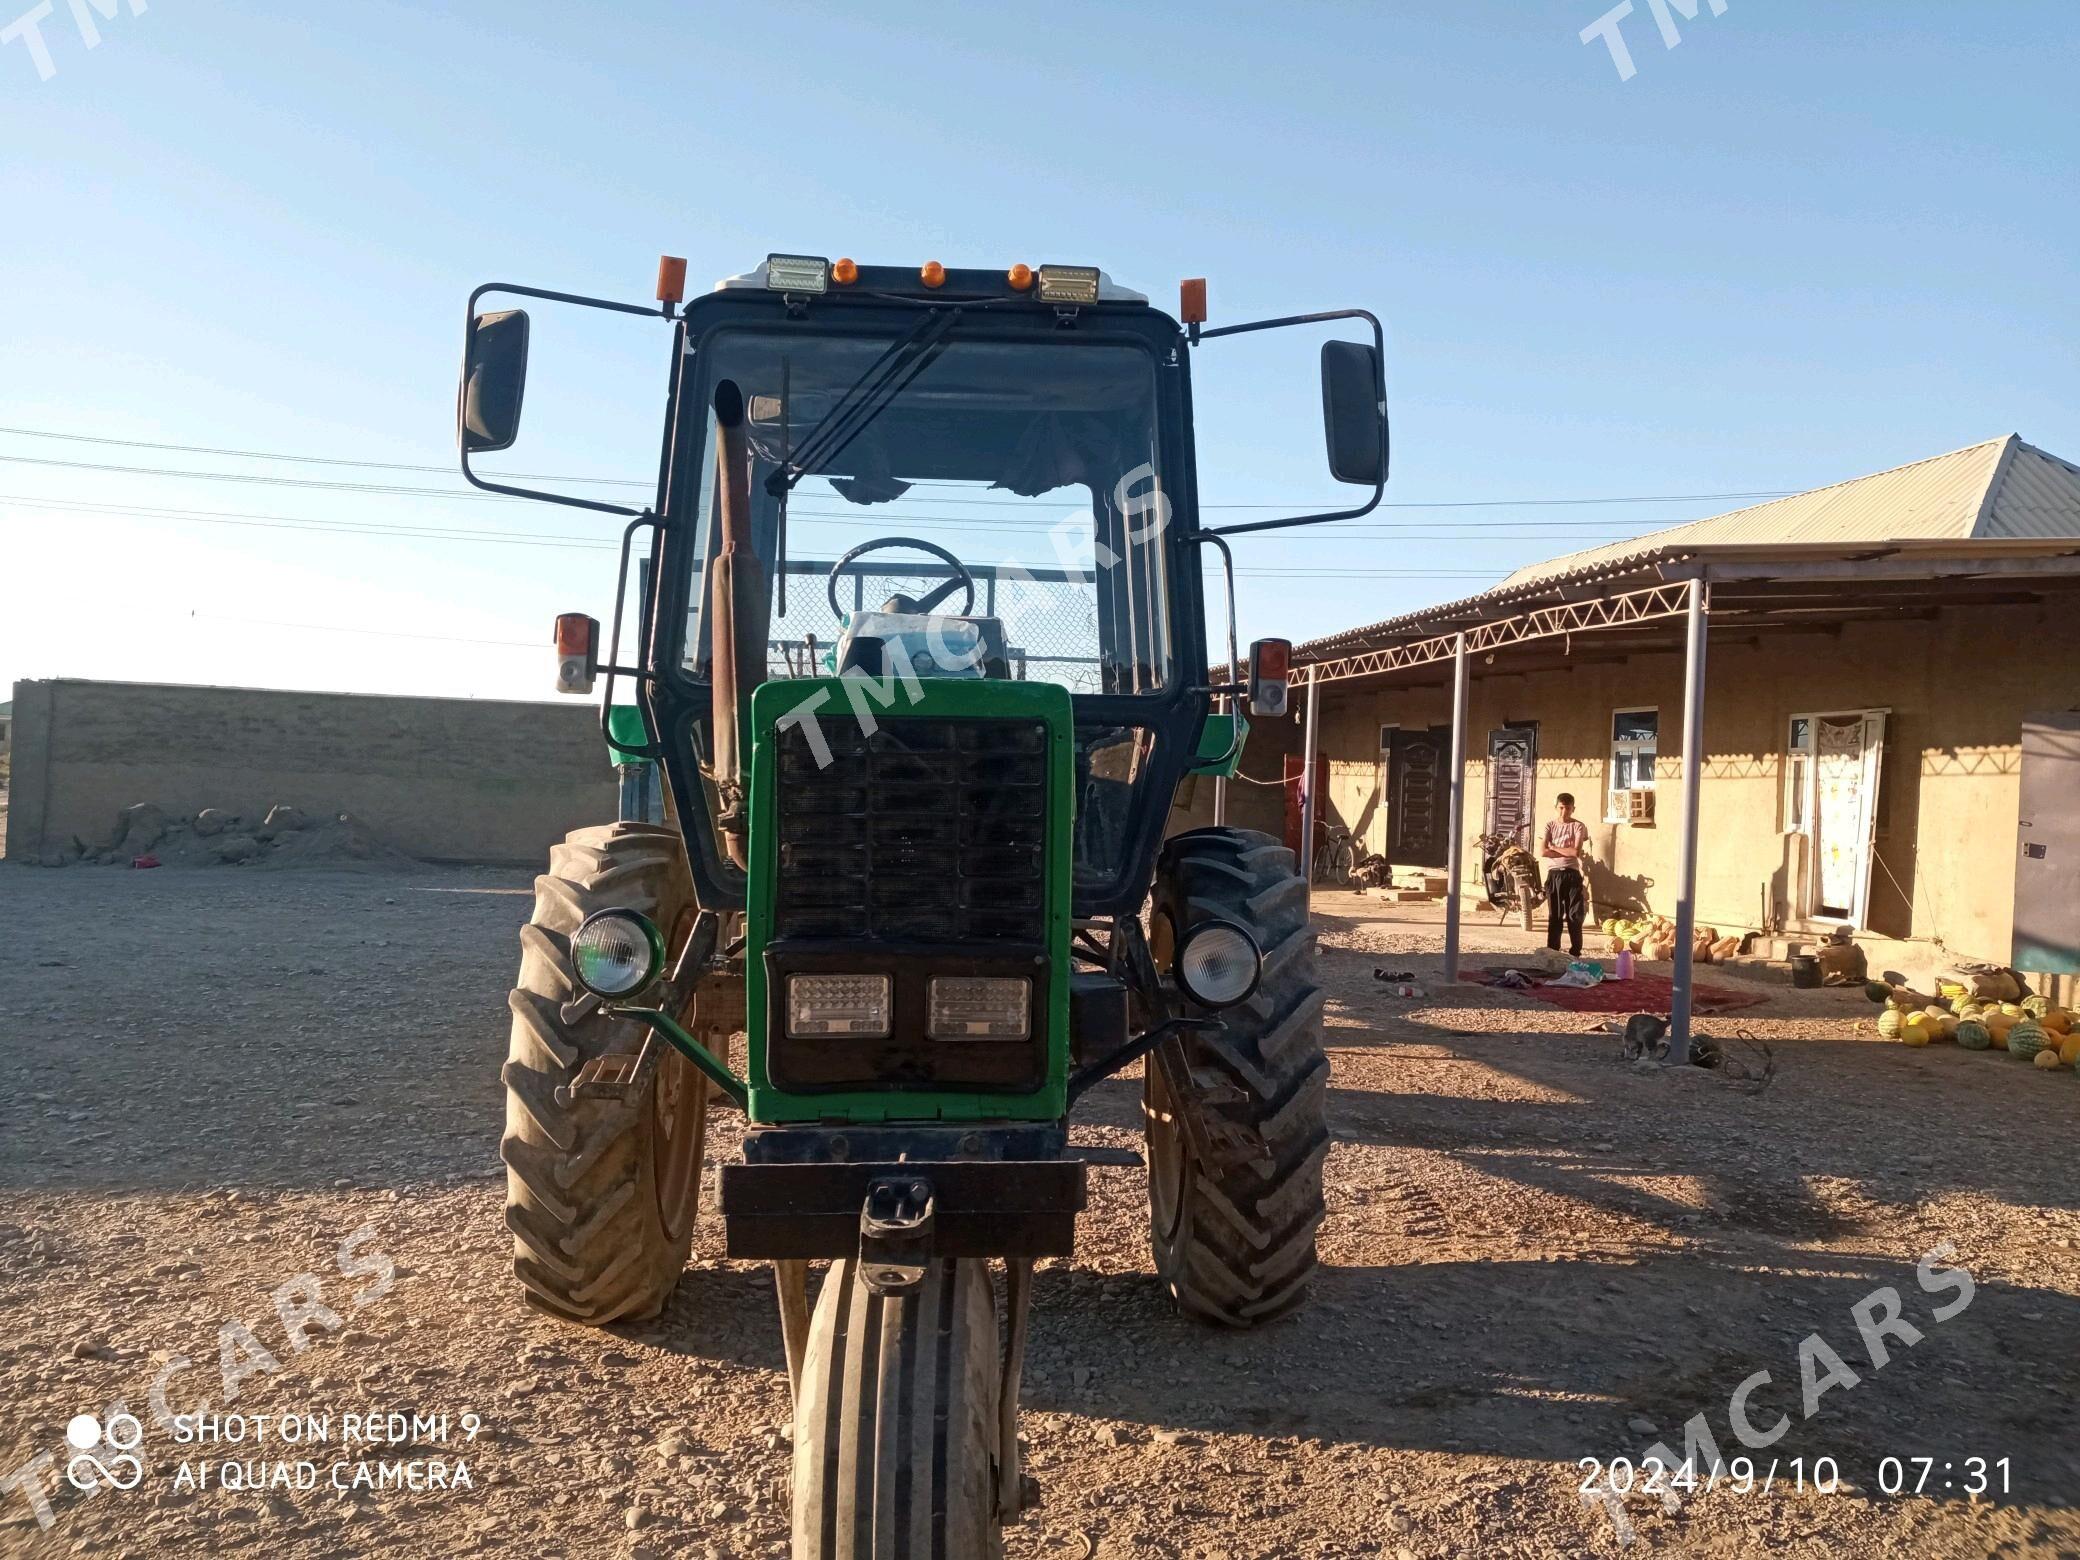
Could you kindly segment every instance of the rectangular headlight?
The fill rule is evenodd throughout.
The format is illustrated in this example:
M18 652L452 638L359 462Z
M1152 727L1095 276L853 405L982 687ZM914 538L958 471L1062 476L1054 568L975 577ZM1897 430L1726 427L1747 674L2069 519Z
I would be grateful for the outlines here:
M892 981L888 975L817 975L795 974L787 979L787 1034L798 1038L839 1036L883 1039L891 1033Z
M985 1039L996 1040L1025 1040L1031 1035L1030 981L1017 977L934 977L929 984L928 1036L935 1040Z
M1038 295L1042 301L1063 304L1093 304L1099 300L1100 274L1098 267L1043 265L1038 270Z
M830 264L827 258L789 255L769 254L766 261L766 279L769 290L800 294L821 294L828 291Z

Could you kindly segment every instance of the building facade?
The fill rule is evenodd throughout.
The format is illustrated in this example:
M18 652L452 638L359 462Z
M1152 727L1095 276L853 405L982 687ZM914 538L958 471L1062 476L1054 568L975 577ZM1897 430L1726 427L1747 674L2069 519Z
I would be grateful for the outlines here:
M1398 867L1445 865L1453 663L1417 654L1464 623L1523 622L1640 597L1656 582L1692 580L1707 593L1696 897L1698 921L1724 929L1801 931L1846 923L1875 936L1929 940L1961 955L2010 962L2031 903L2080 876L2057 833L2080 804L2080 641L2080 469L2011 438L1866 479L1521 570L1484 596L1301 646L1319 686L1316 749L1324 771L1320 811ZM1571 793L1592 838L1591 887L1599 916L1640 908L1673 915L1679 862L1685 655L1678 622L1555 619L1541 636L1469 659L1465 832L1470 835L1548 818L1559 793ZM1478 852L1467 850L1461 891L1478 890ZM2075 930L2047 924L2047 946L2065 946ZM2037 918L2057 922L2071 913L2048 902ZM1299 724L1280 733L1297 755Z

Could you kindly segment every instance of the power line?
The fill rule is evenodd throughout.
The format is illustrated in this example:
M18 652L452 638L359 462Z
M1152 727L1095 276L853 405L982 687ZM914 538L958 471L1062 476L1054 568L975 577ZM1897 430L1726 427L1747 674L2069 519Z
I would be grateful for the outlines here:
M352 468L452 475L454 467L124 439L0 425L0 434L127 448ZM389 484L354 484L243 473L128 466L4 454L0 459L16 463L182 478L230 481L416 496L527 500L457 488L432 489ZM1390 501L1379 507L1395 509L1462 509L1716 502L1786 497L1797 490L1753 490L1710 493L1553 497L1441 501ZM909 486L952 489L972 496L960 499L912 498L910 502L951 505L982 502L996 507L1049 506L1050 499L988 499L987 491L952 482L919 480ZM641 480L565 474L498 472L502 480L564 482L648 489L655 484ZM1285 503L1208 503L1202 509L1275 511L1305 506Z
M612 540L538 534L516 534L412 525L391 526L373 522L333 521L249 513L163 509L139 509L74 501L21 500L11 495L0 495L0 502L23 502L36 508L253 528L372 536L395 540L427 540L540 546L609 552L619 548ZM1236 571L1242 577L1360 578L1491 577L1495 570L1383 569L1303 569L1242 567ZM1057 567L1058 560L1004 559L989 565L1000 569Z
M456 466L405 463L148 441L26 428L0 426L0 434L118 447L305 464L452 475L456 472ZM516 480L573 482L596 485L647 487L655 485L633 479L533 473L508 473Z
M361 534L399 539L444 540L613 551L619 543L607 539L443 527L426 524L391 524L356 520L342 521L238 511L191 510L158 506L127 506L71 500L52 500L13 495L0 495L0 503L19 503L31 508L138 518L283 530Z
M429 538L471 538L531 545L612 546L611 542L570 536L494 531L470 531L418 522L394 525L370 521L324 521L317 518L186 509L173 506L99 504L29 495L0 495L0 501L56 510L70 509L146 518L209 519L216 523L258 525L264 520L281 529L330 530ZM1536 540L1566 526L1605 532L1602 538L1575 538L1579 541L1624 539L1622 534L1609 534L1608 522L1588 521L1498 523L1469 530L1423 530L1424 522L1343 523L1289 535L1284 541L1345 542L1354 537L1380 537L1406 542L1485 540L1490 541ZM903 519L905 529L970 534L978 526L1040 534L1054 528L1036 523L1007 521L988 516ZM790 517L812 523L860 525L872 517L868 513L790 509Z
M502 495L465 490L386 484L344 482L256 473L215 472L133 466L14 455L0 455L0 461L16 464L138 475L383 495L473 500L527 501Z
M333 633L392 639L403 639L527 649L538 654L546 649L546 641L514 641L333 624L246 618L191 610L186 616L193 621L268 627L293 631Z
M244 618L190 610L190 619L297 630L351 634L374 637L395 638L534 649L540 651L546 641L511 641L337 625Z
M393 536L400 539L448 540L609 550L619 546L614 540L563 534L485 530L412 522L395 524L357 520L336 520L259 512L202 510L170 506L128 505L0 493L0 502L60 512L100 513L118 517L232 525L255 528ZM1499 536L1486 531L1460 532L1441 531L1398 535L1393 539L1408 542L1463 541L1517 541L1547 533L1543 530ZM1306 532L1286 540L1331 541L1366 533L1354 525L1321 528L1335 533ZM907 529L972 533L975 526L919 520L904 520ZM820 513L811 517L823 523L856 523L860 517Z

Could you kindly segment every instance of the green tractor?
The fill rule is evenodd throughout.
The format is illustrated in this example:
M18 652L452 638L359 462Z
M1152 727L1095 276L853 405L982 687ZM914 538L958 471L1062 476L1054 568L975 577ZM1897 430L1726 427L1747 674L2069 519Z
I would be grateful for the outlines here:
M1284 714L1288 645L1264 640L1238 658L1228 533L1356 517L1381 501L1388 450L1381 327L1363 310L1204 328L1204 283L1186 282L1178 320L1091 268L913 269L778 255L684 304L684 262L665 260L654 307L492 284L472 294L458 415L463 471L478 487L624 515L620 586L640 553L632 651L577 613L557 621L560 690L602 694L602 731L625 775L621 821L576 832L550 853L513 992L504 1157L517 1279L540 1309L591 1326L655 1316L670 1298L691 1249L710 1108L742 1113L742 1155L718 1168L719 1212L728 1256L772 1262L793 1393L793 1552L802 1559L995 1556L1023 1501L1015 1416L1036 1259L1070 1255L1087 1170L1067 1132L1079 1096L1140 1062L1155 1269L1182 1312L1230 1328L1266 1323L1302 1302L1324 1205L1326 1059L1306 887L1292 852L1271 836L1218 825L1164 836L1182 785L1233 773L1251 714ZM669 397L655 501L639 510L482 474L472 462L514 444L524 394L529 316L479 308L490 293L661 318L671 333ZM1209 529L1199 524L1189 360L1213 338L1286 326L1323 327L1320 372L1331 476L1371 491L1353 508ZM1218 552L1227 586L1226 664L1209 666L1201 549Z

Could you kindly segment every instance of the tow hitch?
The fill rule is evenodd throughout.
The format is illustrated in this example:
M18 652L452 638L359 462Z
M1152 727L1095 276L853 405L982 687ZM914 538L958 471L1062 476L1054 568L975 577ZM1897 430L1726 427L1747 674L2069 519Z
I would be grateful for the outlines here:
M859 1214L858 1270L870 1290L881 1295L905 1295L919 1289L932 1256L935 1204L931 1184L921 1177L885 1177L871 1182Z

